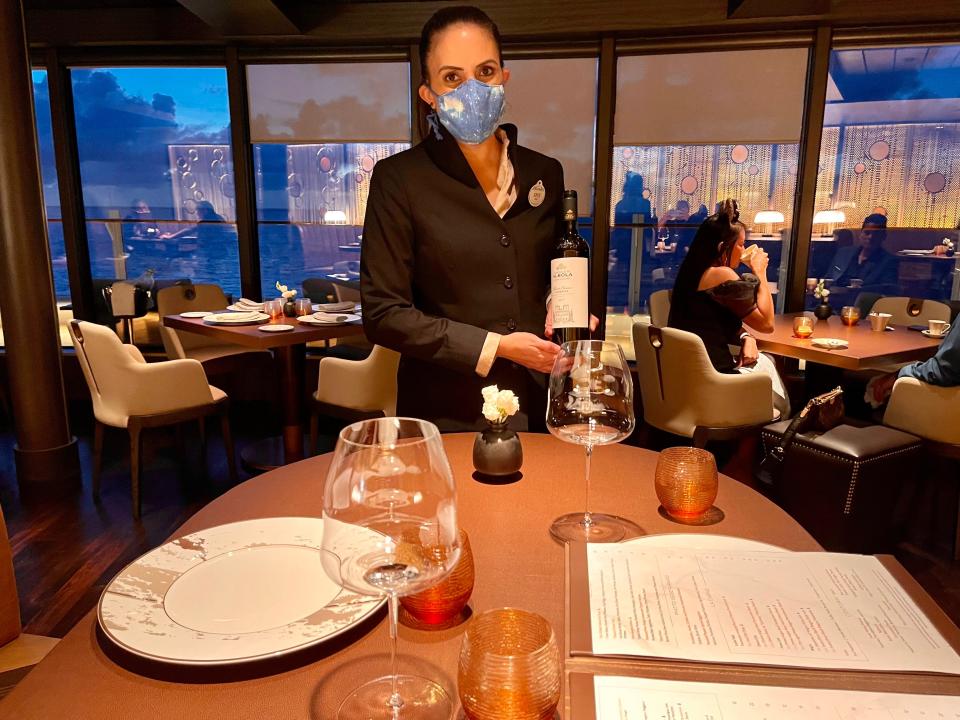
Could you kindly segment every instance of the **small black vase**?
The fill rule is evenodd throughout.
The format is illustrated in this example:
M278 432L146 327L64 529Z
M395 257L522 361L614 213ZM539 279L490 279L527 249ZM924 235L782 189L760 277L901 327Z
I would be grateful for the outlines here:
M821 320L827 320L833 313L832 307L826 301L822 302L814 308L813 312L816 317Z
M297 316L295 302L292 300L286 300L283 305L283 312L285 316L293 318Z
M489 422L489 426L477 434L473 450L473 461L475 469L481 474L498 477L511 475L518 472L522 466L523 458L522 447L517 433L509 428L506 421L497 423Z

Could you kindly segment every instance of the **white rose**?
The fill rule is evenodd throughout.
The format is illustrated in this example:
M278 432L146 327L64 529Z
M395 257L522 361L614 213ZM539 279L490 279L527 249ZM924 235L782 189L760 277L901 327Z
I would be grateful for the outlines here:
M289 290L283 289L282 294L283 298L290 299L297 295L297 290Z
M485 403L490 403L494 402L498 394L499 390L497 385L492 385L483 388L481 392Z
M822 299L823 298L827 298L830 294L830 290L824 288L821 294Z
M519 403L514 393L510 390L502 390L498 392L496 399L496 405L504 416L511 416L517 412L519 408Z
M482 410L483 415L489 422L500 422L502 419L501 412L495 403L484 403Z
M276 288L280 293L285 295L288 289L286 285L282 285L279 281L277 281L275 286Z

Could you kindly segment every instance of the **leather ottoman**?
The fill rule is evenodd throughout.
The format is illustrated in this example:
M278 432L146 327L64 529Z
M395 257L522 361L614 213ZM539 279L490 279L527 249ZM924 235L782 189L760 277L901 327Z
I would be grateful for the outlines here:
M902 494L913 482L921 451L921 440L914 436L882 425L860 426L842 424L825 433L798 433L787 451L781 470L773 479L774 497L781 507L797 520L826 550L872 554L888 550L896 541L897 508ZM785 420L766 426L761 433L765 453L779 443L790 421Z

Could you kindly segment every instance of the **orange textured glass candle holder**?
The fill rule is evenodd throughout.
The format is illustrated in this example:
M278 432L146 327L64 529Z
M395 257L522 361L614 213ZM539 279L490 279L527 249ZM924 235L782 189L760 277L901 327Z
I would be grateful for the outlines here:
M671 517L687 521L697 518L711 508L718 494L718 475L714 455L704 449L685 447L666 448L660 453L655 474L655 492L663 508Z
M434 586L414 595L401 597L400 602L403 608L420 623L442 625L459 615L470 599L475 581L475 566L471 548L467 534L461 529L460 534L460 556L456 565L449 575Z
M486 612L474 618L464 636L458 668L458 688L463 711L469 720L545 720L553 717L560 698L560 656L555 636L549 622L537 614L513 608L504 608Z
M805 338L810 337L813 333L813 319L807 316L795 317L793 324L794 335L799 338Z

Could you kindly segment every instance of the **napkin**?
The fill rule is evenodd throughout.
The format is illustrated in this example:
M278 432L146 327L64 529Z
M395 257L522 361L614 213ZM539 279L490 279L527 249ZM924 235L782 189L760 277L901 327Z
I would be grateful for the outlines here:
M329 322L333 323L338 322L343 322L348 319L345 315L333 313L315 312L312 317L323 322Z
M356 303L352 301L342 301L344 302L326 303L317 304L316 307L318 311L337 312L353 312Z
M236 304L240 306L255 309L259 309L263 307L263 303L261 301L260 303L244 298L240 298Z
M239 320L254 319L259 317L262 315L257 311L248 311L244 312L238 312L224 313L230 320Z

